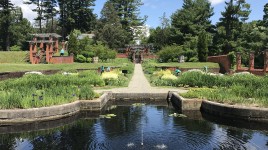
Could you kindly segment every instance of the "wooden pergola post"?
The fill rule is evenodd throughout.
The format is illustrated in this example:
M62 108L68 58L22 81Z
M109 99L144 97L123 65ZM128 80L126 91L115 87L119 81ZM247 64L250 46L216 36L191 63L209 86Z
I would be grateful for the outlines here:
M236 70L240 70L241 68L241 54L242 53L238 52L236 54Z
M266 73L268 70L268 50L267 48L264 52L264 66L263 71Z
M249 60L250 58L249 63L249 71L253 71L254 69L254 56L255 58L254 52L250 52L250 54L249 58L250 56Z

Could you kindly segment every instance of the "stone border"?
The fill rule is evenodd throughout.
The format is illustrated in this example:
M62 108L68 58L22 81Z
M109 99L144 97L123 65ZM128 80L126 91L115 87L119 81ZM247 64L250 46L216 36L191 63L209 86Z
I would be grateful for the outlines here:
M100 110L108 101L108 100L112 98L112 96L111 92L106 92L108 93L105 93L99 98L95 100L81 100L66 104L47 107L36 108L26 109L0 110L0 125L16 124L21 123L26 123L38 121L46 121L60 119L66 117L71 116L83 110L89 110L93 111Z
M239 119L251 121L266 122L268 122L268 108L264 108L248 107L232 105L223 104L215 102L207 101L208 100L204 100L202 101L201 110L203 111L213 115L222 116L230 118L234 118Z
M169 92L169 97L168 95L169 100L172 104L174 108L182 112L184 111L195 110L200 110L201 105L202 101L203 100L195 99L186 99L182 97L176 92Z
M169 101L172 103L173 107L183 113L183 112L191 110L200 110L213 115L225 117L230 118L245 120L249 121L264 122L268 122L268 108L261 108L251 107L232 105L224 104L210 101L206 100L194 99L186 99L182 97L176 92L169 92Z
M113 99L124 100L141 100L139 99L148 100L165 100L167 97L167 93L112 93L113 97Z
M83 110L92 111L100 111L106 104L110 100L138 100L142 98L142 101L154 100L158 101L166 99L168 103L172 103L173 107L181 112L197 110L201 110L207 113L225 117L245 120L263 122L268 122L268 108L260 108L237 106L233 105L229 105L213 102L205 100L193 99L186 99L182 97L176 91L171 91L167 93L117 93L107 92L103 94L100 98L93 100L81 100L66 104L48 107L26 109L0 110L0 125L6 125L24 123L28 123L40 121L47 121L61 119L67 117L72 116Z

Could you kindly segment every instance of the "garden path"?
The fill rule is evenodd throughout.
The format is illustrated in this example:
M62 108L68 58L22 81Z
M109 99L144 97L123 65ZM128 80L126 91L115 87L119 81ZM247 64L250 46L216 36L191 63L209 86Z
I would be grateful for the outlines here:
M174 88L169 88L157 87L153 87L150 85L143 72L141 64L135 64L135 67L133 76L128 86L129 87L121 88L117 88L106 90L108 89L102 90L94 90L97 92L112 91L110 92L117 93L168 93L168 91L176 91L179 93L184 93L188 91L184 89Z

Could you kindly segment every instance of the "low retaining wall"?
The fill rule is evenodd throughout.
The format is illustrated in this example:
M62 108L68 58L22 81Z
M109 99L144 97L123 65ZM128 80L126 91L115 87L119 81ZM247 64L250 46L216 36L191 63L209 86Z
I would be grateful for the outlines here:
M50 63L55 64L59 64L66 63L64 64L69 63L74 63L74 56L72 55L70 56L53 56L50 61Z
M109 91L108 93L104 93L101 97L95 100L82 100L67 104L60 105L48 107L35 108L29 109L6 110L0 110L0 124L3 125L14 124L23 122L27 122L44 121L60 119L66 117L71 116L77 113L82 110L89 110L94 111L99 110L106 104L108 100L112 98L112 95Z
M114 93L112 94L113 99L122 100L142 100L140 99L145 100L166 100L167 96L167 93Z
M144 102L152 102L152 100L163 103L165 100L169 103L172 103L173 107L177 110L183 113L186 113L190 111L200 111L200 109L205 112L219 116L222 116L230 118L246 120L262 122L268 122L268 108L254 108L222 104L209 101L205 100L193 99L186 99L182 97L176 92L171 91L168 93L116 93L108 92L104 93L101 97L95 100L80 100L72 103L54 106L28 109L6 110L0 110L0 125L6 125L23 123L27 123L39 121L47 121L65 118L77 114L78 112L86 110L86 111L95 112L100 111L107 103L110 100L121 102L123 101Z
M177 93L176 92L172 92L169 99L172 104L174 108L183 113L190 110L200 110L206 113L218 116L237 119L245 120L250 121L264 122L268 122L268 108L245 107L241 106L229 105L213 102L205 100L191 99L186 99L182 97Z
M181 112L192 110L200 110L201 105L202 101L203 100L193 99L184 99L183 97L179 96L180 95L176 92L173 92L168 95L170 95L169 97L170 101L174 107L176 109Z
M268 108L263 108L249 107L237 106L233 105L229 105L218 103L205 100L203 100L201 108L202 111L215 115L220 116L231 118L246 120L253 121L264 122L268 122Z

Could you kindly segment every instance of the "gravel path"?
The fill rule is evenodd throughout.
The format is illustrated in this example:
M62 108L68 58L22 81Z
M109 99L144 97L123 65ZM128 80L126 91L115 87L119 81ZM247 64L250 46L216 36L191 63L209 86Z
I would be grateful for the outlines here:
M155 87L151 87L143 72L141 64L135 64L135 68L133 76L130 82L128 87L122 88L116 88L107 90L94 90L97 92L111 91L114 93L168 93L168 91L177 91L178 93L182 93L187 92L187 90L176 88L165 88Z

